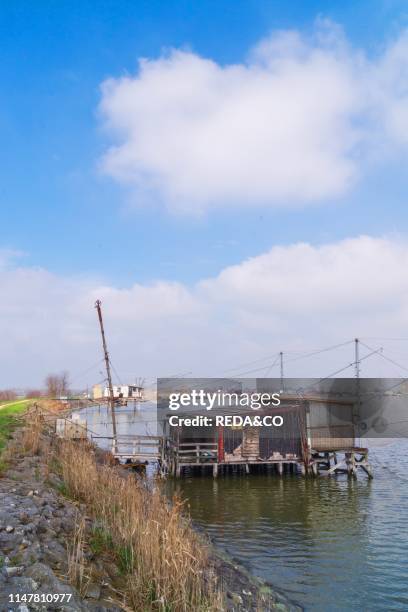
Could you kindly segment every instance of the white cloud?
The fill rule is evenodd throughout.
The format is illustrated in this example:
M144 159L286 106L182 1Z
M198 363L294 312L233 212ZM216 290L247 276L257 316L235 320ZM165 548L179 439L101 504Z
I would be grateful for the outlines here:
M3 290L0 305L0 336L2 340L0 359L0 388L11 385L38 385L49 371L69 369L78 386L100 379L101 363L85 377L75 377L102 357L97 319L93 306L96 298L102 298L109 346L114 364L123 377L166 375L191 371L196 375L221 375L230 367L280 351L307 350L361 336L407 337L408 321L408 241L364 236L321 246L302 243L272 248L269 252L225 269L216 277L204 280L191 287L178 283L160 282L150 285L137 284L125 290L107 286L93 279L59 277L39 268L19 267L11 264L0 269L0 284ZM324 375L352 361L352 347L347 347L343 353L324 354L322 362L296 362L288 367L288 375ZM364 361L363 375L403 374L392 368L382 370L378 359ZM390 356L401 362L408 357L408 342L397 345L406 357L391 352Z
M222 65L187 51L173 50L160 58L140 60L137 75L106 80L102 85L101 118L116 142L105 155L102 162L103 171L135 190L140 200L159 200L172 210L196 214L215 207L304 205L339 196L352 186L362 171L366 158L381 155L384 149L407 144L408 124L408 34L404 33L375 59L370 60L360 51L349 47L338 26L320 21L312 38L302 38L298 32L279 32L260 42L243 64Z

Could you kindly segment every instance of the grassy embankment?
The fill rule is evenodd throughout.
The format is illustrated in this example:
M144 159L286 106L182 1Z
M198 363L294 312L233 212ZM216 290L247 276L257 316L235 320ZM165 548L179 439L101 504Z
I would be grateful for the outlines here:
M214 573L210 567L207 547L199 536L195 533L183 512L183 505L176 499L171 505L157 488L148 488L144 482L125 477L114 467L97 461L92 445L86 442L60 441L51 445L40 432L41 420L33 418L24 435L24 446L42 454L50 467L61 479L60 492L72 500L86 504L87 514L94 520L91 532L85 533L83 526L79 528L70 557L70 574L72 582L82 583L87 570L83 565L84 558L82 547L90 547L96 554L109 556L118 567L124 579L124 586L121 591L127 610L155 610L163 612L219 611L223 609L223 598L217 587Z
M6 469L7 465L6 461L2 457L2 453L12 435L13 431L21 424L21 420L19 417L23 414L27 407L28 401L26 400L19 401L7 402L0 404L0 473Z

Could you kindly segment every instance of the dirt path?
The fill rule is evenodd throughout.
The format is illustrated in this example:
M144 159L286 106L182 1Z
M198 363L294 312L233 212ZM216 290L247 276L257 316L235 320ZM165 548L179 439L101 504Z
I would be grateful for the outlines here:
M34 400L28 399L23 399L25 400L9 401L5 403L1 404L0 405L0 410L11 406L19 405L25 403L27 403L32 401Z

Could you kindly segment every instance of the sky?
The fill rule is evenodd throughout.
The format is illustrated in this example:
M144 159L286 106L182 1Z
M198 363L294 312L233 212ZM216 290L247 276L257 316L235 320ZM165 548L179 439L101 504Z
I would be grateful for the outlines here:
M1 62L0 125L3 145L0 152L0 388L39 386L50 371L69 370L74 385L91 384L102 377L94 301L102 298L113 364L122 380L192 371L194 375L218 375L258 359L267 373L281 349L288 357L288 375L323 375L351 361L353 345L294 366L290 360L323 347L340 344L359 336L393 360L408 364L407 242L408 68L408 10L405 2L394 0L312 1L137 1L44 1L40 3L24 2L3 3L0 9ZM376 354L364 362L363 375L401 375L405 372Z

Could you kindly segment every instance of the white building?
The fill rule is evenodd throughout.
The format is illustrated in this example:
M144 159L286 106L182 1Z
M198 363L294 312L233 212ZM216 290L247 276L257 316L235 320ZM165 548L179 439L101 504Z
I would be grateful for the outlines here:
M143 387L135 385L112 385L114 398L118 398L131 399L141 400L144 398L143 391ZM109 399L109 388L105 386L104 393L104 397Z

